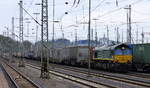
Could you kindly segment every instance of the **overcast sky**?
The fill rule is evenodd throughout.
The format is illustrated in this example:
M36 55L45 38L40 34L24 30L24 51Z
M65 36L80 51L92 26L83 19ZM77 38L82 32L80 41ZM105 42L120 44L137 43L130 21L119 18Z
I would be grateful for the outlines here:
M132 23L133 21L132 28L132 35L134 42L136 39L136 35L137 27L139 31L138 36L139 34L139 38L141 41L141 37L142 27L145 33L146 32L150 32L149 28L150 26L150 0L117 0L118 4L117 6L116 4L116 0L91 0L92 2L92 19L98 19L96 25L97 23L98 38L99 38L103 37L106 32L106 25L108 25L109 31L109 35L110 39L115 40L116 40L116 33L115 28L119 26L119 32L121 37L123 32L123 36L125 42L126 40L126 12L128 12L124 9L127 5L131 4L132 6ZM74 41L75 31L75 29L78 29L78 40L85 39L87 39L87 31L88 25L86 24L81 24L87 22L88 14L88 0L80 0L80 2L77 6L76 3L73 7L73 4L74 0L56 0L55 11L55 20L62 21L58 23L55 23L55 39L61 38L62 36L62 32L60 28L61 23L63 27L63 31L65 34L65 38L69 39L73 41ZM0 4L0 9L1 13L0 16L0 34L3 34L3 32L6 32L6 28L4 28L5 26L9 27L10 32L11 30L11 18L13 17L18 18L19 16L19 5L18 7L19 0L2 0ZM24 4L24 8L34 17L36 16L32 14L36 12L41 12L40 8L41 7L34 4L39 3L42 1L40 0L23 0ZM48 0L49 4L49 39L53 38L52 37L52 0ZM35 29L35 23L33 20L29 20L31 21L30 26L30 36L33 36L29 38L25 37L25 40L29 40L33 42L35 42ZM18 30L20 30L17 28L19 21L18 23L18 19L15 19L15 33L18 34ZM24 32L26 36L27 34L27 21L24 21ZM92 29L95 29L95 22L96 21L92 20ZM24 13L24 18L30 18L25 12ZM40 30L39 28L38 39L39 41L40 39ZM146 39L150 38L150 35L145 35ZM68 15L63 14L67 11L68 11ZM38 20L40 23L40 20L41 16L40 15ZM68 5L65 4L65 2L68 2ZM120 42L121 40L123 38L120 38ZM77 27L74 26L76 25Z

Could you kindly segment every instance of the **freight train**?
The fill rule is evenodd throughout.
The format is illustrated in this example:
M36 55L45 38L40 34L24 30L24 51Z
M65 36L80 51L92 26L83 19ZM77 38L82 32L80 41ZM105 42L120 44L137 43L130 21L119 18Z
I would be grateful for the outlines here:
M63 64L75 66L82 66L87 67L89 56L91 60L91 64L92 68L95 68L106 69L110 71L116 71L127 72L129 67L129 64L131 64L132 58L132 51L130 47L128 45L124 44L120 44L116 45L107 47L102 47L90 48L90 52L88 46L72 46L63 48L55 49L54 48L53 52L49 50L49 57L50 62L61 64ZM38 59L40 60L39 56L35 56L31 58L34 59ZM34 55L29 54L30 58ZM40 50L38 50L37 53L41 53L40 52ZM37 54L39 55L41 54Z
M146 43L148 44L130 44L132 45L125 44L121 44L108 47L96 47L92 49L91 50L92 53L90 54L92 55L91 62L92 67L99 68L101 68L109 70L113 69L116 70L126 70L131 69L135 71L149 71L150 73L150 53L149 55L150 49L150 43ZM76 46L72 47L68 47L57 49L54 50L54 57L52 60L52 52L51 54L49 50L49 54L50 62L54 62L55 63L72 65L81 66L87 66L89 55L89 48L86 46ZM41 61L40 60L41 50L36 51L38 52L33 51L26 54L25 57L25 58L37 60ZM18 57L18 54L13 55Z

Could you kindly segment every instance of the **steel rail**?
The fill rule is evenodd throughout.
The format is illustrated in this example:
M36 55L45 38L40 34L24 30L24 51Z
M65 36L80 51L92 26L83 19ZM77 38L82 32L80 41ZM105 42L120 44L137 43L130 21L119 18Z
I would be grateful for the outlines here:
M0 66L3 72L5 77L9 84L10 88L19 88L19 87L15 81L5 69L3 65L4 64L0 64Z
M138 77L145 78L149 78L150 80L150 74L141 73L129 72L130 73L126 75L128 75Z
M35 87L37 88L41 88L41 87L30 79L30 78L23 74L15 68L11 66L5 61L4 62L5 64L16 72L20 75L26 80L30 83Z
M131 79L123 77L116 76L104 73L98 74L100 73L92 72L90 73L92 76L101 77L108 79L119 81L127 83L141 86L146 87L150 87L150 82L146 82L142 83L144 81L140 81L135 79ZM57 65L57 68L60 68L64 70L68 70L81 73L84 74L88 74L88 72L84 70L83 72L83 70L75 69L76 68L72 69L73 68L68 66L62 67L63 66L59 67L61 66L58 67Z
M100 77L113 80L117 81L121 82L119 81L130 84L135 85L146 87L150 87L150 83L148 82L144 82L139 80L126 78L125 77L121 77L108 74L103 73L99 74L101 73L92 72L91 70L91 75L93 76ZM56 68L56 65L54 64L51 65L55 65L56 69L57 68L61 68L62 71L62 69L65 70L69 70L74 72L78 72L83 74L87 74L89 73L85 70L80 70L74 67L65 66L63 65L62 67L62 65L58 67L58 65Z
M141 80L132 79L130 78L117 76L105 73L100 73L92 72L91 70L91 75L93 76L100 77L113 80L124 82L129 84L141 86L146 87L150 87L150 82L148 82ZM55 65L56 68L61 68L61 70L64 69L65 70L69 70L74 72L78 72L84 74L88 74L87 70L79 70L79 68L67 66L61 65L52 64L50 65ZM140 78L144 78L142 77L141 77L134 75L124 74L120 74L122 75L131 76Z
M57 71L52 70L50 71L49 72L49 73L63 78L66 79L70 80L77 83L87 86L91 88L100 88L98 87L102 88L100 87L105 88L105 87L108 88L115 88L115 87L108 85L98 83L87 79L84 79L80 77L81 78L71 75L70 73L70 75L62 73ZM40 70L40 67L29 64L27 64L25 65L39 70Z

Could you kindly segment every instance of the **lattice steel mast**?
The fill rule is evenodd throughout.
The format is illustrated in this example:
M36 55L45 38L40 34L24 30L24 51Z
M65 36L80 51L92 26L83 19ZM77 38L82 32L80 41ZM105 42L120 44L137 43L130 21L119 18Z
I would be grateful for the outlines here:
M44 43L48 42L48 0L42 0L42 12L41 16L42 14L42 18L41 33L42 45L41 49L42 47L41 60L42 65L41 68L41 77L44 78L48 78L49 77L48 68L48 62L47 55L48 54L44 53L44 48L46 51L46 48L44 47Z
M23 2L24 1L20 0L19 7L20 5L20 11L19 24L19 30L20 28L19 33L20 31L19 35L20 41L22 44L20 46L20 52L22 57L24 54L23 50L24 52L23 40ZM23 58L21 57L19 64L19 67L24 67L25 66Z

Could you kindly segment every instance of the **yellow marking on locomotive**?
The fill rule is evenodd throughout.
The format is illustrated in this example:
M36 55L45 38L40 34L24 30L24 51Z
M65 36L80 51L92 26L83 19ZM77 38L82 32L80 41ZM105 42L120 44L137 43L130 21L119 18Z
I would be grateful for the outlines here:
M111 58L93 58L93 60L109 60L113 61L115 59Z
M93 60L102 60L113 61L115 63L128 63L129 61L129 64L132 60L132 56L130 55L117 55L113 56L113 58L93 58Z
M132 61L132 56L130 55L115 55L114 57L114 61L112 62L117 63L115 62L120 63L127 63Z

